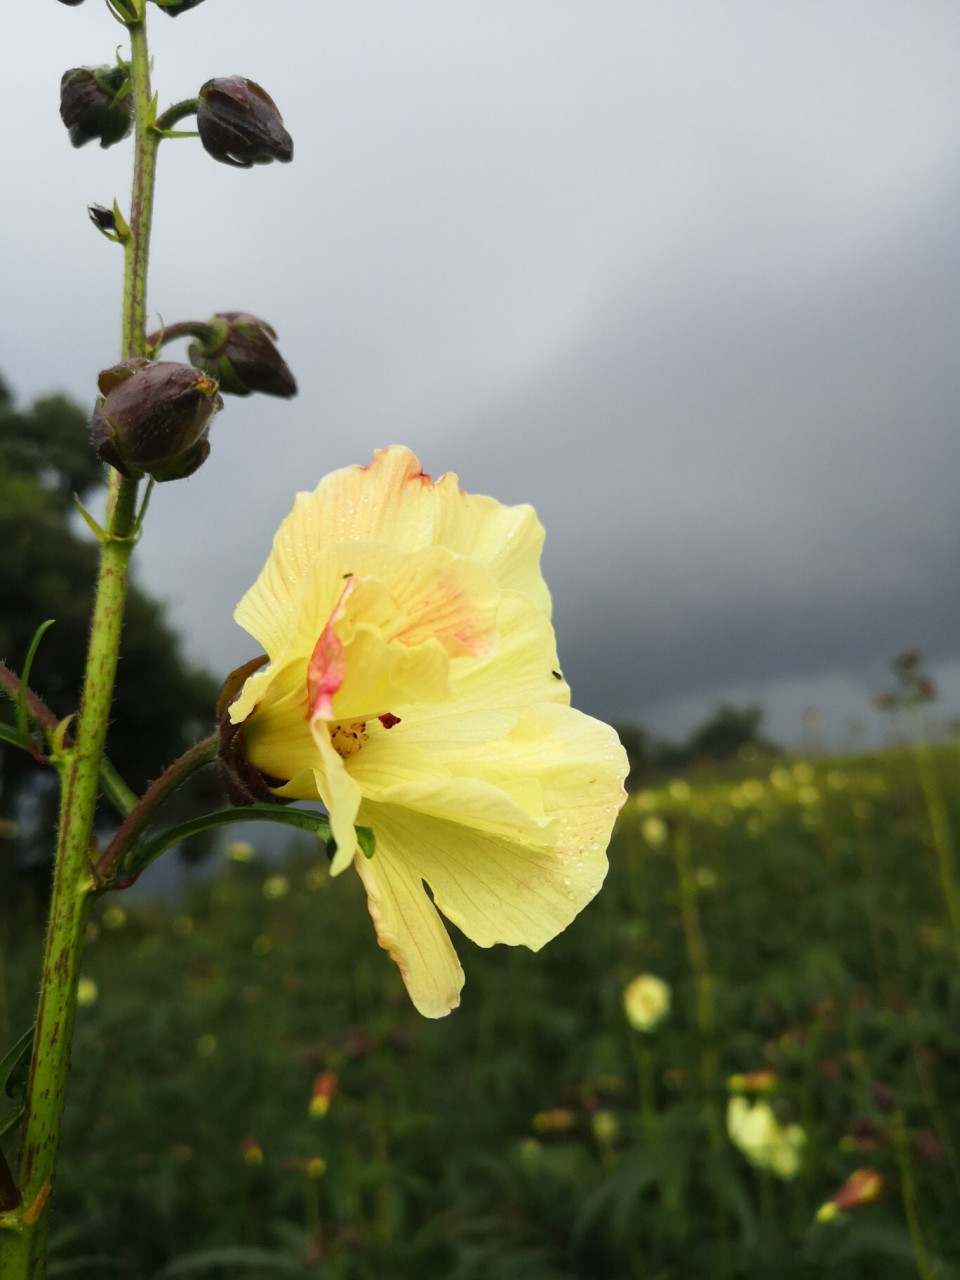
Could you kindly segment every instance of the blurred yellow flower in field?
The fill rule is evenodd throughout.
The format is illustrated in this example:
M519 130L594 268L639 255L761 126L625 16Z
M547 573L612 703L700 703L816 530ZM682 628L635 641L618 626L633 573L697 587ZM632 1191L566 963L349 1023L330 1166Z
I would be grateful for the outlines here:
M672 798L680 802L684 802L690 799L692 792L690 785L686 780L677 778L671 781L668 785L668 791Z
M535 1131L543 1133L564 1132L574 1128L576 1124L576 1117L573 1111L565 1107L559 1107L546 1111L537 1113L532 1120L532 1125Z
M762 1100L751 1103L743 1096L737 1095L729 1098L727 1120L728 1134L733 1143L755 1167L769 1170L781 1179L790 1180L798 1174L802 1165L802 1153L806 1143L806 1136L799 1124L781 1125L769 1104Z
M278 532L265 568L237 607L235 619L263 645L270 664L248 677L228 716L240 729L246 759L280 797L323 802L328 811L335 845L332 876L353 865L363 880L378 939L397 963L415 1006L426 1016L441 1016L458 1004L463 973L438 911L483 947L500 941L538 949L568 925L599 889L607 868L605 851L617 812L625 799L626 755L613 729L569 707L570 694L557 663L549 596L538 565L544 532L530 506L506 507L489 498L464 494L451 474L433 482L410 451L396 447L378 452L371 464L329 474L313 493L301 494ZM359 845L356 826L373 829L373 849Z
M669 1012L671 1003L671 993L669 985L653 974L642 974L634 978L625 989L623 996L624 1007L629 1024L637 1031L648 1032L654 1029Z
M666 822L659 815L652 815L645 818L641 824L641 830L644 841L652 848L660 848L665 844L669 834Z
M96 982L92 978L81 976L78 981L77 988L77 1004L82 1007L89 1006L95 1003L98 998L98 987Z
M262 889L263 896L269 900L277 900L286 896L289 891L289 881L285 876L277 874L269 877L263 882Z
M233 841L228 844L226 848L226 855L229 860L241 863L251 861L255 856L255 848L252 843L245 841Z
M619 1122L615 1113L608 1110L598 1110L591 1116L591 1131L596 1142L602 1146L607 1146L615 1141L619 1133Z
M121 930L127 922L127 914L124 908L115 905L107 908L103 913L101 921L104 928L113 931Z

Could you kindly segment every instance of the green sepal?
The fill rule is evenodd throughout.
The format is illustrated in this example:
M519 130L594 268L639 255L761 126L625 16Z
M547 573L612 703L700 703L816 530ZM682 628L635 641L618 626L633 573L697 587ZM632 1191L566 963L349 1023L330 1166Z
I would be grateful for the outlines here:
M375 853L376 841L375 832L369 827L356 826L355 830L358 844L363 855L368 859L372 859ZM328 858L332 863L337 851L337 843L331 836L326 841L326 851Z

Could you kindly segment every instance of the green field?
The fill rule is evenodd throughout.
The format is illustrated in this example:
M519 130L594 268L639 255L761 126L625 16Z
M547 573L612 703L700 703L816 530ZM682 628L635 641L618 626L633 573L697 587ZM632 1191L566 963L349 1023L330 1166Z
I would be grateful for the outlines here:
M175 905L105 897L96 907L84 964L89 1002L80 1009L53 1228L50 1276L265 1277L286 1273L350 1280L695 1280L699 1278L960 1276L960 972L941 880L951 829L960 833L960 752L946 745L926 754L925 790L912 751L828 761L743 760L734 772L677 779L631 797L616 830L606 888L565 934L539 954L456 942L468 979L461 1008L435 1024L415 1015L392 964L378 948L355 876L329 881L322 849L306 848L281 870L258 858L231 862ZM728 1077L762 1069L778 1075L769 1101L779 1121L803 1127L802 1167L789 1180L749 1162L727 1137ZM0 963L0 1050L28 1025L40 941L20 922L6 925ZM637 973L662 977L674 993L670 1014L649 1034L630 1028L622 991ZM822 1222L815 1213L857 1168L882 1175L882 1199ZM310 1097L322 1072L339 1077L326 1115Z

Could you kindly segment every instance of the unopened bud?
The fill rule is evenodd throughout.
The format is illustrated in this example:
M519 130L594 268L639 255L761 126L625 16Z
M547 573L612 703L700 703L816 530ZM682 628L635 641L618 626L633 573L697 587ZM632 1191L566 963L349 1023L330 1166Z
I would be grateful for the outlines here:
M327 1071L320 1074L313 1081L309 1106L309 1115L314 1118L321 1118L327 1114L333 1097L337 1090L339 1081L336 1073Z
M242 396L257 392L288 398L296 394L298 385L274 343L277 335L270 325L254 316L241 312L217 313L209 325L209 337L191 343L188 353L191 364L217 378L222 392Z
M886 1190L885 1179L876 1169L865 1167L855 1171L831 1198L820 1207L816 1215L817 1221L824 1222L832 1220L840 1214L875 1203L882 1198Z
M94 139L99 139L102 149L121 141L130 130L133 118L129 93L130 83L128 65L122 64L92 68L76 68L66 71L61 80L60 114L74 147L79 147Z
M155 4L170 16L176 16L195 7L204 1L202 0L152 0Z
M217 160L238 167L246 167L275 160L288 163L293 157L293 143L275 103L261 86L243 77L233 76L208 80L199 90L199 103L196 120L201 142L207 152Z
M210 448L207 437L212 416L223 406L215 380L190 366L172 362L153 363L140 356L101 372L98 382L102 395L95 409L92 422L93 443L100 458L130 479L147 474L159 482L190 476L208 456Z
M767 1094L775 1092L779 1086L779 1077L776 1072L769 1070L759 1070L752 1072L734 1074L728 1078L727 1087L733 1093L748 1093Z
M265 1154L256 1137L248 1136L241 1141L240 1149L243 1162L249 1167L257 1167L263 1164Z
M894 1090L888 1085L879 1081L874 1081L871 1086L871 1093L875 1104L881 1112L890 1113L896 1109L897 1099Z

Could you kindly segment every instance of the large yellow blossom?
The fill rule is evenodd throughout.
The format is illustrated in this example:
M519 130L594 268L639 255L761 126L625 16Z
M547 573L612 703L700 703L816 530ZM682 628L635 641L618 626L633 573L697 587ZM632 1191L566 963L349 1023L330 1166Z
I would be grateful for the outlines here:
M397 962L415 1007L428 1016L441 1016L458 1004L463 973L437 909L478 944L510 943L538 949L564 928L598 891L607 869L605 852L615 817L624 799L625 755L612 728L572 709L556 655L548 591L538 567L543 531L532 508L462 493L453 474L432 481L409 450L396 447L378 452L371 464L330 474L313 493L301 493L278 532L265 567L234 613L237 621L263 645L270 663L247 680L228 714L242 729L246 757L274 783L277 796L324 802L336 844L332 874L354 865L364 883L379 942ZM372 828L377 842L370 858L358 847L355 825Z

